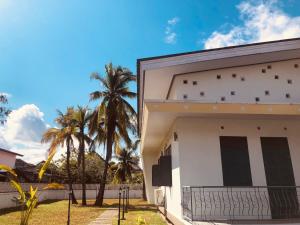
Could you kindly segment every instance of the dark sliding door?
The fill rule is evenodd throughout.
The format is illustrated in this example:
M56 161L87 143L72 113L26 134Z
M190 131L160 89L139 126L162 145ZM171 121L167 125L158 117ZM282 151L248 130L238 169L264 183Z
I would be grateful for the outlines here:
M223 182L224 186L252 186L252 180L250 166L248 150L247 137L225 136L221 136L220 138L221 154L222 164L223 178Z
M286 137L261 137L261 143L264 163L267 185L270 186L268 189L270 203L272 216L273 219L294 217L299 215L299 206L297 196L297 192L295 186L295 182L293 169L291 159L289 148L288 141Z

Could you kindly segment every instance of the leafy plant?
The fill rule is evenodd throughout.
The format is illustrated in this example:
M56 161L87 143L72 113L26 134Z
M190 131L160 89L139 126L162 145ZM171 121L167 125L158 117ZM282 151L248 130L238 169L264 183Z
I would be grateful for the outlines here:
M140 216L139 216L137 220L137 225L146 225L146 220Z
M18 198L17 199L18 203L21 205L21 218L20 225L28 225L29 220L34 208L35 208L38 202L38 190L37 186L35 189L31 184L29 191L25 191L18 180L17 175L13 169L8 166L0 164L0 170L6 171L9 175L8 177L10 181L11 185L19 194ZM39 180L41 180L50 162L54 156L56 151L54 150L56 149L50 149L52 150L48 158L42 167L39 172Z

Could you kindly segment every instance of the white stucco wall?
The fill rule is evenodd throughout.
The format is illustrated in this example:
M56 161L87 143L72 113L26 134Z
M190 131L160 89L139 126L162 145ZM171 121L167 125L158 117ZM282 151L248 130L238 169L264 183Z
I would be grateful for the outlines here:
M0 151L0 164L2 164L12 167L10 168L14 168L16 159L16 155L12 154L2 151Z
M198 72L177 76L174 81L170 94L169 99L178 100L195 100L201 102L247 103L256 103L255 97L259 97L260 101L258 102L271 103L300 103L300 89L298 88L300 84L300 59L284 61L267 64L261 64L230 68ZM221 75L221 79L217 79L217 75ZM265 95L265 91L269 91L269 95ZM204 92L204 96L200 96L200 92ZM290 94L290 98L286 98L286 94ZM220 101L222 97L226 97L224 101ZM189 83L183 84L185 79ZM298 68L295 68L295 64L298 64ZM278 79L275 79L275 75L278 75ZM197 85L193 85L194 81L196 81ZM234 91L234 95L230 95L232 91ZM232 77L234 73L237 77ZM289 79L292 83L287 83ZM186 95L187 99L184 99L184 95ZM262 73L263 68L266 72ZM267 66L271 66L270 70Z
M298 163L300 159L300 140L298 136L300 128L300 120L257 120L251 119L247 120L227 119L195 118L179 118L176 122L179 139L180 164L181 182L181 186L189 186L193 185L198 186L222 186L223 182L219 136L246 136L248 141L248 147L251 171L253 183L253 186L266 185L264 166L260 141L260 137L287 137L294 171L296 185L300 185L300 164ZM224 129L220 129L223 125Z

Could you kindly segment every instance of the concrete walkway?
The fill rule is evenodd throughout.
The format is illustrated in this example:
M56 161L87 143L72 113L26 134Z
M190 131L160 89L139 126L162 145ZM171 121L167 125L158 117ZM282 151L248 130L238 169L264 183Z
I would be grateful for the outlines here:
M90 225L112 225L113 218L117 217L118 213L118 209L114 208L109 208L107 209L94 221L89 224Z

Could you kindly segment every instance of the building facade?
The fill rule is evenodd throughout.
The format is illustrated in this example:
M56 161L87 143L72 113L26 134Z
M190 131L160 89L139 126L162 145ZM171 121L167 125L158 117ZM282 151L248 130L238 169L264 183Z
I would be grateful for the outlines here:
M138 90L139 130L141 138L141 149L148 202L162 204L168 217L176 224L187 224L203 221L232 221L283 220L287 223L291 220L299 218L300 172L300 140L299 136L300 126L300 39L285 40L238 46L142 59L138 60Z

